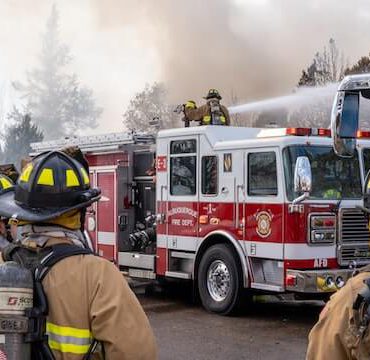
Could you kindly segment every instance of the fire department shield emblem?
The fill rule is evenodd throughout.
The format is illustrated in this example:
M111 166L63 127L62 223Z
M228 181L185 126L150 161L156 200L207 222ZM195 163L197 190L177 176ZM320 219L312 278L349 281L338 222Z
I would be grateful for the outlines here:
M260 211L262 212L258 212L255 216L257 223L256 231L259 236L264 238L269 236L271 233L271 224L272 218L271 214L265 211Z

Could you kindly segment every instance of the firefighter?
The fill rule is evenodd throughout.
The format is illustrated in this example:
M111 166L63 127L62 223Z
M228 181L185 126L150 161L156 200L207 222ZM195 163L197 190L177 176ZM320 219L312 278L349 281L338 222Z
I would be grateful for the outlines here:
M204 98L208 101L203 105L197 108L195 102L191 100L186 103L184 109L185 116L187 120L192 121L199 121L201 125L223 125L230 126L230 116L228 111L226 107L220 104L221 96L216 89L210 89L208 93Z
M36 336L32 353L45 357L44 352L51 351L55 359L88 359L87 354L98 352L104 353L106 359L156 359L156 344L147 318L135 296L114 264L102 258L92 255L90 251L84 248L84 240L81 234L81 212L100 198L100 190L90 187L88 174L83 165L62 152L53 151L39 155L25 166L13 191L0 194L0 215L7 217L18 224L19 247L4 253L5 260L14 260L31 269L45 262L56 250L64 252L73 245L81 251L60 261L52 267L42 281L43 292L47 297L48 308L42 328L49 337Z
M321 313L318 321L309 334L309 343L306 358L306 360L325 360L327 359L350 360L370 359L370 352L369 309L370 299L370 266L366 266L365 268L361 269L360 273L349 280L345 286L335 294L331 298Z
M8 218L0 216L0 252L7 246L12 242L12 238L10 230L10 227L8 223ZM5 175L4 174L0 174L0 194L1 194L8 191L12 191L14 186L14 184L12 180Z

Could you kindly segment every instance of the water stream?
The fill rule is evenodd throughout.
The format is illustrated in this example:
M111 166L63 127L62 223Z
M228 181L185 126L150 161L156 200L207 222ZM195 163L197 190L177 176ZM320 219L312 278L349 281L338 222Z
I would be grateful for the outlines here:
M336 82L322 87L302 87L297 89L294 93L282 96L267 99L234 106L228 107L230 114L244 113L249 112L258 112L284 108L288 110L300 108L300 107L310 105L316 105L321 102L325 106L331 107L332 102L338 86Z

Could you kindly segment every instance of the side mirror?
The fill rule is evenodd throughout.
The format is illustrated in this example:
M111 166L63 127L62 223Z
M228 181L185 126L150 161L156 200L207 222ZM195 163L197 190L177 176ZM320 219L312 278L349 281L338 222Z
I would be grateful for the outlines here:
M342 157L353 157L356 147L356 136L359 125L359 92L338 91L333 106L331 120L331 124L334 150L336 154Z
M307 156L299 156L296 161L294 175L294 191L304 194L293 200L293 204L297 204L307 198L312 189L312 175L310 162Z

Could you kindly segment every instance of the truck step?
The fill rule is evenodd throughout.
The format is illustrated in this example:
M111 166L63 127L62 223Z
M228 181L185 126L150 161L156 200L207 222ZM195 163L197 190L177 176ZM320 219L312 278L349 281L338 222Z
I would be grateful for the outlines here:
M152 279L150 280L156 279L156 273L152 271L148 270L138 269L134 269L132 268L128 270L128 276L132 278L147 279Z
M273 284L259 283L253 283L255 282L251 283L251 288L261 290L263 290L275 292L284 292L284 288L281 286Z
M166 271L165 274L166 277L178 278L183 279L191 279L191 274L184 272Z

